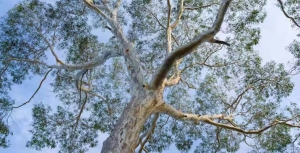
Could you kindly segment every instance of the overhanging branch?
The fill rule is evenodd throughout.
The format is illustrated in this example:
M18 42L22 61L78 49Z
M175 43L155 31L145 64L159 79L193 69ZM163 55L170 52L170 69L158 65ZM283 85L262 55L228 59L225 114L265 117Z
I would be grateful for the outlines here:
M42 65L48 67L48 68L61 69L77 70L84 69L90 69L98 66L102 64L107 60L111 58L120 56L121 54L116 51L107 51L102 54L102 56L98 56L91 60L91 61L76 65L62 63L58 65L50 65L44 62L36 60L27 59L11 58L7 59L7 61L18 61L32 63Z
M160 107L159 105L158 112L161 113L166 114L178 120L191 121L197 124L200 122L202 122L227 129L239 132L245 134L259 134L271 128L272 127L280 124L285 125L291 127L295 127L300 128L300 126L299 125L295 125L287 122L291 120L291 119L280 121L276 119L268 125L260 129L256 130L246 130L239 128L239 127L226 124L224 124L213 121L215 119L220 119L227 120L230 124L232 121L232 117L227 117L222 114L214 115L204 115L194 114L184 113L176 109L172 106L166 103L163 103Z
M278 0L278 2L282 11L287 18L291 19L291 20L296 26L300 28L300 26L293 17L289 16L284 9L283 4L281 0Z
M210 29L196 37L194 40L180 47L173 52L168 55L168 56L162 64L162 65L158 70L153 78L151 83L152 89L156 89L160 86L175 62L180 59L192 52L194 50L203 43L208 41L212 39L220 30L225 15L231 1L232 0L224 0L221 6L217 15L214 23Z

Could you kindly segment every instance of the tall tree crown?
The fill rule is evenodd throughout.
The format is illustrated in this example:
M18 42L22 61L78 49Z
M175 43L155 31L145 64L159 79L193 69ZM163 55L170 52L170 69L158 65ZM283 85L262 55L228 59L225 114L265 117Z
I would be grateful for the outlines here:
M44 101L33 106L32 113L33 121L31 131L32 137L26 146L39 150L47 147L54 148L59 147L61 152L86 152L90 148L97 146L99 133L107 133L111 135L106 144L114 144L119 130L141 124L141 128L133 129L137 136L136 143L132 149L137 151L162 152L173 143L182 152L191 151L193 145L196 152L237 152L242 142L252 147L253 151L284 152L295 146L295 140L300 136L291 134L291 130L299 128L300 112L297 104L286 105L282 99L288 97L293 90L294 85L291 81L291 76L299 73L300 60L290 69L279 63L273 61L263 64L258 50L253 47L259 43L261 30L259 25L263 22L267 15L265 8L267 0L232 1L228 0L205 0L200 2L196 0L133 0L129 1L113 0L59 0L53 5L37 0L25 0L16 5L0 19L0 120L0 147L9 147L8 136L12 133L8 123L10 113L15 109L19 109L30 102L47 77L55 78L51 85L59 101L58 107L51 107L51 101ZM35 75L43 76L40 85L27 102L17 105L9 95L12 85L19 84ZM299 32L300 17L299 0L288 0L284 2L277 0L278 10L291 20L291 26ZM300 43L298 39L293 42L287 48L296 58L300 59ZM109 150L112 145L105 145L102 151ZM131 139L124 136L125 145ZM128 128L126 135L132 134ZM249 144L249 140L256 143Z

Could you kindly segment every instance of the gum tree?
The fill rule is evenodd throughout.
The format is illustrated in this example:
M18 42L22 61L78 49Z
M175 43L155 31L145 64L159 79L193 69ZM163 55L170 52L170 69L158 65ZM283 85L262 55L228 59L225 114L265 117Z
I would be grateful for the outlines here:
M57 107L51 107L51 101L43 101L32 108L33 121L31 131L32 137L26 146L39 150L46 147L51 148L59 147L61 152L86 152L89 148L97 146L99 133L109 133L109 137L103 143L102 152L161 152L174 143L179 151L190 151L192 145L196 144L195 152L236 152L242 143L249 145L255 153L259 151L282 152L294 148L298 135L291 135L291 130L298 129L299 115L300 111L296 104L282 104L282 99L292 93L293 85L289 77L298 73L298 62L289 70L282 64L270 62L263 65L257 51L253 47L259 43L260 33L259 24L263 22L267 14L264 8L266 0L233 1L229 0L200 1L194 0L134 0L130 1L88 0L59 0L53 5L36 0L25 0L14 7L0 20L0 49L1 53L0 62L1 91L0 116L0 145L7 148L9 144L7 137L11 133L8 122L10 113L29 103L40 88L47 77L51 76L55 79L51 85L59 100ZM35 75L44 76L38 88L29 100L21 104L14 104L14 98L8 95L12 85L21 83ZM292 27L299 30L300 17L298 8L300 3L296 0L289 0L284 3L278 0L278 10L291 20ZM299 41L295 40L288 48L296 58L300 57ZM98 29L111 33L104 35ZM48 58L55 59L56 63L49 62Z

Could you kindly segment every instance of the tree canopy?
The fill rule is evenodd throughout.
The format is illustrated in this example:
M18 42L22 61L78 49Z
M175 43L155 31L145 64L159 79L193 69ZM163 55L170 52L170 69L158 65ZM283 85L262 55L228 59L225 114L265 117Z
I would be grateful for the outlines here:
M30 132L32 136L25 146L39 150L45 148L59 148L61 152L87 152L89 148L97 146L99 133L110 133L103 145L102 152L162 152L174 143L179 151L212 152L238 152L242 143L252 148L252 152L293 152L300 134L291 134L300 128L300 106L296 103L283 103L283 99L289 96L294 86L291 77L300 73L300 0L275 1L279 11L291 21L291 27L282 28L294 28L297 39L286 48L297 60L291 68L273 61L263 64L258 50L253 49L259 43L261 30L259 25L263 22L268 13L265 9L267 0L248 0L244 1L230 0L133 0L129 1L115 0L57 0L54 5L38 0L24 0L8 11L6 15L0 18L0 147L9 147L8 135L12 134L9 118L14 109L20 109L31 101L47 77L53 77L54 81L51 85L55 94L60 99L57 107L50 107L51 101L42 101L32 108L33 123ZM19 84L35 75L43 77L38 88L29 100L21 104L16 104L10 94L12 85ZM111 33L106 35L99 34L99 30ZM56 63L49 62L49 58L54 58Z

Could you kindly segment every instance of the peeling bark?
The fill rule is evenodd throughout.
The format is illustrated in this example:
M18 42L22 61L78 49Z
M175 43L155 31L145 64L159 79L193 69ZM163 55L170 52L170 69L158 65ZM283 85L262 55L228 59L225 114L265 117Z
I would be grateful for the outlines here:
M114 128L109 137L104 141L103 146L101 153L115 153L120 152L129 153L133 153L135 149L138 145L138 143L140 132L143 126L146 121L150 116L154 110L153 104L155 100L155 96L154 96L153 92L148 92L141 90L135 94L138 96L133 96L130 103L126 107Z

